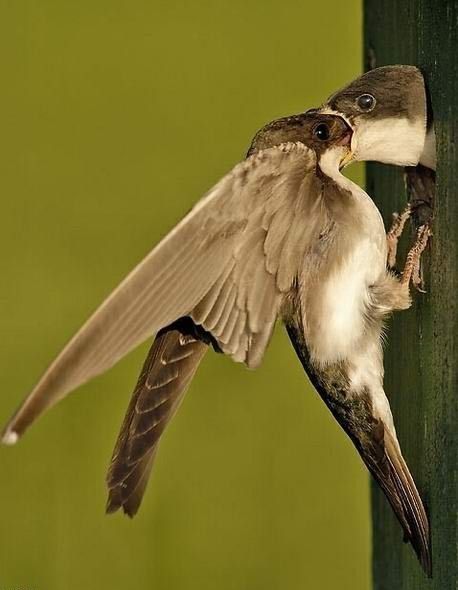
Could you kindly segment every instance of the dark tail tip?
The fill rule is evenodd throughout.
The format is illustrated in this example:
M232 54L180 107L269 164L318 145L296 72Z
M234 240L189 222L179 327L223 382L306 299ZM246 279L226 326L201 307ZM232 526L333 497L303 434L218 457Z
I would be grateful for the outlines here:
M432 568L431 541L429 520L426 510L411 474L398 446L391 435L385 429L385 449L387 457L387 464L389 471L389 478L393 486L382 486L400 522L404 529L405 537L411 544L424 571L428 578L432 578Z

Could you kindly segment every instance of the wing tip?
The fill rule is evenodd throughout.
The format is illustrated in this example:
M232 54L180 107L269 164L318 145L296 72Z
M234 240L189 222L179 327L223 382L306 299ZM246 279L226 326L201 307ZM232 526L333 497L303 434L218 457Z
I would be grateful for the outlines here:
M428 535L428 539L422 539L421 537L417 537L414 533L409 534L411 535L406 534L404 540L411 545L415 553L419 563L424 572L429 579L433 578L432 571L432 562L431 541Z
M420 539L419 543L410 540L422 568L429 579L433 578L432 571L432 556L431 545L430 530L428 525L426 540Z
M1 436L1 443L7 446L12 446L16 444L19 439L19 434L15 431L11 429L7 428L3 433Z
M110 489L106 503L105 510L105 512L108 516L108 514L112 514L116 512L120 509L122 505L122 501L119 497L119 494L113 494L111 490Z
M426 538L418 531L413 530L411 534L408 538L408 541L412 546L420 564L427 577L432 579L432 557L429 526L426 533Z
M428 578L432 578L431 530L427 512L412 476L399 448L390 432L384 429L385 450L392 472L393 480L398 491L402 513L408 527L404 530L406 539L411 545L421 566Z
M113 514L122 508L124 514L128 516L131 520L136 514L138 509L138 504L132 506L129 502L129 498L125 501L121 498L117 497L119 494L113 494L110 490L107 500L105 509L105 513L108 515Z
M418 560L424 572L429 579L433 578L432 571L432 564L431 547L429 541L427 545L419 545L411 538L406 539L412 546L414 550Z
M432 563L432 561L430 547L428 547L426 551L419 556L420 562L423 569L428 578L431 579L433 578Z

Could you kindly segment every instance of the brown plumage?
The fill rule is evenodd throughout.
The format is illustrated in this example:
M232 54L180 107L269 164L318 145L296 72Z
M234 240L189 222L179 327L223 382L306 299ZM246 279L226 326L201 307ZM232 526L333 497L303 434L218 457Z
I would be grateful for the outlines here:
M109 495L107 503L107 512L111 513L122 507L124 512L132 517L137 511L142 499L162 433L177 410L201 360L209 346L198 338L195 327L189 319L181 319L158 333L149 351L131 399L116 443L107 477Z
M368 467L379 482L427 571L430 566L428 521L418 493L399 450L388 401L383 390L381 339L383 317L394 310L410 307L409 273L405 272L401 281L386 269L386 235L380 214L367 194L340 174L339 166L349 155L350 129L341 118L330 115L306 114L272 123L256 135L247 158L222 179L150 253L99 308L63 350L10 421L3 434L4 443L13 443L39 415L81 384L108 369L146 338L156 335L136 387L115 448L107 479L109 489L108 512L121 508L132 517L141 502L161 434L175 412L209 343L216 349L253 368L260 364L278 316L284 320L300 359L327 405L350 437Z
M390 65L373 69L354 80L345 87L331 95L319 111L341 115L353 128L352 147L352 159L362 161L375 161L402 166L415 166L419 163L435 171L436 165L436 144L431 105L422 73L417 67L405 65Z
M297 315L292 317L287 325L287 332L303 367L315 388L337 421L349 436L367 467L385 494L404 531L404 538L411 543L425 572L431 577L432 571L429 522L424 506L396 439L390 431L390 427L375 415L369 391L357 397L352 395L348 374L350 368L344 363L335 363L324 368L316 366L311 359L300 326L301 319Z

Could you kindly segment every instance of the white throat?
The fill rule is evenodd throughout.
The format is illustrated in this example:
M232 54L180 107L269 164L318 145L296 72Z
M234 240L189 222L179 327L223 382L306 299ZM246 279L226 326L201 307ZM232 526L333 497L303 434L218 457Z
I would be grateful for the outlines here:
M426 122L419 118L415 121L410 121L405 118L387 118L379 120L361 120L353 123L342 113L325 106L319 110L320 113L337 115L344 119L353 130L352 143L353 160L362 161L375 161L402 166L421 164L434 170L436 169L436 140L433 126L426 132Z
M360 161L375 161L402 166L417 165L422 155L426 141L426 133L425 122L419 118L413 121L403 117L399 118L394 117L381 119L364 119L356 122L352 142L353 159Z
M347 149L341 146L337 146L332 148L327 149L321 156L319 160L319 166L322 172L327 176L335 180L343 178L340 172L340 164L344 156L348 153Z

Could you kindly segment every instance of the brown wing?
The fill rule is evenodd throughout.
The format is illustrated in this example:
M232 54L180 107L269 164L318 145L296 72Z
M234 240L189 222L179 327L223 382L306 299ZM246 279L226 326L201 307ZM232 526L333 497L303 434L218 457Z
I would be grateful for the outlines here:
M222 351L250 366L259 364L270 337L282 298L290 288L309 245L319 234L321 209L317 208L321 184L315 173L316 163L315 153L301 144L284 144L256 153L238 165L213 188L196 206L151 252L108 298L66 346L10 421L3 434L3 442L12 444L38 416L75 388L108 369L144 340L183 316L190 316L212 334Z
M108 491L107 512L111 513L122 507L125 513L132 517L137 511L142 499L148 480L161 435L178 408L201 360L209 346L195 337L190 320L182 319L171 326L159 332L149 351L126 413L116 444L107 476Z
M406 539L411 543L423 568L430 578L432 574L432 567L430 541L430 530L428 518L420 496L398 444L385 425L381 422L379 430L383 437L376 443L382 453L378 461L374 462L372 454L365 457L362 453L363 458L385 494L404 530Z

